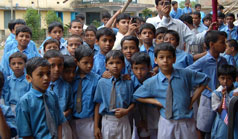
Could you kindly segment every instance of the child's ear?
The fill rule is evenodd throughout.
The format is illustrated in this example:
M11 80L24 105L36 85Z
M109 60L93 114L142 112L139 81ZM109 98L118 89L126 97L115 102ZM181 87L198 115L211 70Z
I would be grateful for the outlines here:
M119 23L120 22L116 23L116 27L119 28Z
M32 77L31 76L27 74L26 77L27 80L30 84L32 81Z
M157 64L158 66L157 59L155 56L154 60L155 64Z

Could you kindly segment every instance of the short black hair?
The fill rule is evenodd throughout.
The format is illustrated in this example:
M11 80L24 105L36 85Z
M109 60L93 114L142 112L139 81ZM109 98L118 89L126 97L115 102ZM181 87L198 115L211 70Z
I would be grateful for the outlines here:
M50 65L48 61L44 58L40 57L33 57L35 58L31 58L31 59L27 61L26 66L26 71L28 75L32 76L32 74L36 68L41 67L47 67L45 66L50 67Z
M195 8L200 7L201 7L201 4L195 4Z
M26 25L26 22L22 19L16 19L15 21L14 19L13 29L14 29L16 24Z
M82 24L80 20L74 19L76 20L72 20L70 23L70 28L71 28L73 23L76 22L77 22L81 23L82 27L83 26L83 22Z
M63 32L64 30L64 29L63 25L59 22L53 22L48 26L48 30L49 34L55 27L58 27L62 29Z
M235 19L235 15L232 13L228 13L224 16L227 18L228 17L233 17L231 18Z
M48 59L58 57L64 60L64 58L60 51L54 50L50 50L48 51L44 54L44 58L48 60Z
M77 64L76 64L73 56L67 55L62 56L64 57L64 69L73 67L77 67Z
M157 58L158 53L161 51L168 51L172 53L173 57L176 57L175 53L176 49L169 43L165 42L163 43L161 43L155 46L154 53L155 58Z
M107 12L103 12L102 15L102 19L107 18L111 19L109 18L111 18L111 14L110 13L106 11Z
M30 28L29 27L24 25L25 26L21 26L17 27L16 31L16 35L17 37L19 33L22 32L26 32L30 34L30 38L32 36L32 32Z
M27 60L27 56L21 52L16 52L12 54L9 58L9 64L11 61L11 59L15 58L19 58L23 59L26 64Z
M85 31L85 33L88 31L93 31L96 36L97 28L95 26L91 25L90 26L89 25Z
M226 42L229 47L234 47L235 51L238 51L238 44L236 40L232 39L228 40Z
M202 20L204 24L205 19L206 20L208 20L212 21L212 17L211 14L207 14Z
M139 51L139 41L137 37L129 35L130 36L126 36L122 38L121 43L121 47L123 47L123 44L125 40L134 41L135 42L138 49Z
M210 30L212 31L208 31L205 35L205 40L204 41L207 47L207 49L210 49L209 43L211 42L215 42L214 43L218 41L220 35L221 36L227 37L227 34L224 32L216 30Z
M4 85L4 73L3 75L2 71L0 71L0 94L1 96L1 91Z
M164 35L166 33L168 29L165 27L160 27L156 29L155 37L159 34L163 33Z
M173 1L171 2L172 6L173 6L178 3L177 1Z
M76 20L77 19L85 20L85 18L84 14L77 14L76 16Z
M155 35L156 30L153 24L149 23L144 23L144 24L140 26L139 30L139 34L141 34L141 32L145 29L150 29L154 34Z
M10 20L8 23L8 29L11 31L15 30L14 29L15 24L14 21L16 20Z
M201 17L201 13L197 11L196 11L191 14L198 15L200 19Z
M106 36L112 36L115 41L116 37L115 34L111 28L103 27L104 28L99 28L101 29L97 30L96 35L97 40L99 40L101 36L105 35Z
M121 61L122 59L123 64L124 62L124 57L123 53L119 50L113 50L109 51L106 55L106 62L105 60L106 64L110 58L114 58L112 59L119 58Z
M170 34L170 35L174 36L178 44L179 44L180 37L177 31L172 30L168 30L165 34L166 36L166 34Z
M218 67L218 71L217 74L218 72L218 77L222 75L227 75L232 77L234 82L236 77L237 76L233 76L236 75L236 68L233 66L228 64L224 64Z
M193 25L193 19L191 15L189 14L183 14L182 17L181 15L179 19L183 22L185 22L191 25ZM200 16L200 13L199 14Z
M75 58L78 62L79 61L84 57L94 56L94 51L89 47L85 45L80 45L77 49L76 47L75 54Z
M225 9L224 6L220 5L218 6L218 10L222 10Z
M143 52L137 52L131 57L131 61L132 67L134 63L136 65L141 64L146 64L149 68L151 65L150 57L147 53Z
M224 19L225 18L225 14L221 12L218 12L218 16L216 17Z
M130 15L128 14L123 13L119 14L116 18L116 23L119 23L120 20L125 19L130 19Z
M50 44L54 43L58 45L60 51L60 41L56 39L51 38L47 40L46 40L43 45L43 49L45 52L45 47L49 44Z
M69 36L68 39L69 40L71 38L76 38L80 40L81 44L83 43L83 40L79 35L73 34Z

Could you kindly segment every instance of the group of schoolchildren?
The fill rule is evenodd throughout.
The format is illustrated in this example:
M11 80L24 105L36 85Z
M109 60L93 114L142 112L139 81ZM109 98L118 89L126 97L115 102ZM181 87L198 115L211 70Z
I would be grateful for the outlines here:
M222 139L227 138L228 126L222 116L229 105L229 100L238 94L233 91L238 85L236 76L238 45L237 40L227 38L227 33L213 30L206 31L204 38L206 49L202 54L190 54L179 48L182 36L175 30L168 29L164 27L155 28L154 24L146 23L138 17L131 17L118 11L112 17L107 12L102 16L105 23L100 27L89 26L84 30L84 24L78 19L71 21L69 31L71 35L65 40L63 36L64 29L62 24L58 22L51 23L48 27L48 36L38 49L31 39L32 34L31 30L21 18L9 22L10 35L6 41L0 69L0 88L1 92L0 117L0 138L16 137L21 138L36 138L95 139L150 139L185 139L210 137L216 139ZM166 5L163 0L157 4ZM238 138L236 130L234 137Z

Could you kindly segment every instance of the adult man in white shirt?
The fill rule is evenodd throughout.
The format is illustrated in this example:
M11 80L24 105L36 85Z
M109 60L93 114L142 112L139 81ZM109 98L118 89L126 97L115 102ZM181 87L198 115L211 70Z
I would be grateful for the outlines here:
M156 27L154 28L162 27L166 27L170 30L172 30L177 31L180 37L180 40L178 48L184 50L184 43L191 45L194 44L201 44L204 42L204 38L206 31L205 31L201 33L195 34L182 22L180 20L171 18L169 14L171 9L171 0L155 0L156 7L158 14L156 17L151 18L147 19L147 21L145 22L153 24Z

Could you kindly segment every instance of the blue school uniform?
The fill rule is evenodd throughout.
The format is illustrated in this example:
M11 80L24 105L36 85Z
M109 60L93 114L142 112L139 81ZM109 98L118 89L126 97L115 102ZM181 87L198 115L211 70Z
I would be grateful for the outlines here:
M0 104L0 108L2 111L7 124L9 126L11 133L11 137L15 137L17 134L16 122L15 117L9 106L7 106ZM1 139L1 135L0 138Z
M197 31L200 33L207 30L208 28L202 23L201 22L197 28Z
M94 55L95 55L100 52L100 47L96 44L94 44L94 49L93 47ZM88 46L89 48L89 45L85 42L83 42L83 44Z
M220 26L219 26L218 30L220 31L226 26L223 24Z
M187 7L183 8L183 14L192 13L192 9L190 7Z
M67 55L69 53L66 47L67 45L67 41L63 38L61 38L60 41L60 51L63 55ZM44 46L44 43L48 40L52 38L53 37L47 37L40 46L38 50L39 50L42 56L44 55L44 48L43 50Z
M45 138L52 138L47 125L46 118L44 102L43 101L43 93L42 93L38 91L33 88L31 88L29 92L22 97L20 99L19 103L17 104L16 111L16 120L18 129L19 137L34 136L32 137L40 139ZM55 94L48 91L47 90L44 94L45 94L46 100L47 105L51 115L57 125L58 126L62 124L66 120L61 110L58 102L58 98Z
M133 81L134 90L138 89L142 84L141 84L135 75L132 75L131 77L132 83Z
M238 88L238 82L234 82L234 84L233 82L234 88Z
M229 55L225 53L222 54L222 55L227 61L229 65L234 65L232 66L238 67L238 55L237 53L234 57L231 55Z
M171 10L170 15L172 18L179 19L181 15L182 17L183 13L183 10L179 8L178 7L176 12L174 9Z
M224 122L224 121L221 117L221 113L220 115L217 111L216 113L216 117L214 122L213 125L211 132L211 138L214 139L224 139L228 138L228 127ZM214 102L213 105L213 110L217 110L219 106L221 106L222 101L223 97L221 91L219 91L215 90L213 93L212 99L220 99L218 101L214 106ZM232 92L228 92L230 93L226 95L226 106L228 109L229 104L229 100L231 99L233 95L233 91L230 91ZM238 126L235 126L234 134L237 134L237 130L236 127ZM238 138L238 137L233 136L236 138ZM217 100L213 100L215 101Z
M16 52L20 52L21 51L17 48L19 47L17 47L11 50L7 53L3 55L1 63L2 67L4 67L4 73L7 75L5 76L9 76L14 72L10 69L9 62L9 58L12 54ZM34 57L40 57L40 54L38 52L34 52L30 50L32 49L28 47L21 52L26 55L28 60L29 59L30 59Z
M10 42L14 40L15 40L15 34L11 33L10 34L7 38L5 42L5 45Z
M180 68L185 68L193 63L193 58L191 54L187 53L180 49L176 49L176 61L173 65L175 66L173 67Z
M131 63L125 58L124 57L125 61L124 59L125 63L125 66L122 71L122 72L120 73L125 74L133 75L132 66L131 68Z
M14 39L14 40L11 41L6 44L5 45L4 49L4 53L6 53L12 50L13 49L15 49L18 45L18 41ZM38 53L38 51L35 43L33 42L35 41L30 40L30 41L27 46L29 48L30 48L31 51L37 53Z
M154 57L154 46L151 46L148 50L148 52L146 49L144 45L143 44L140 48L140 52L144 52L148 53L148 54L150 57L151 64L152 68L153 69L156 65L154 61L155 60Z
M95 105L93 101L96 89L100 76L92 72L89 72L84 78L80 78L80 76L78 75L76 76L76 80L74 81L73 88L74 97L73 98L74 102L73 117L78 119L78 118L82 119L83 118L88 118L93 117L94 113L94 109ZM76 108L76 103L77 95L78 85L80 80L82 80L82 111L79 113L77 113Z
M171 84L173 92L173 115L172 119L176 120L181 119L188 118L192 118L193 116L193 110L187 109L190 104L191 100L190 93L195 86L200 85L205 85L209 82L209 78L203 73L193 71L185 69L177 69L175 67L171 75ZM160 114L165 118L166 96L166 94L168 86L168 80L165 75L161 72L158 73L158 74L150 78L143 82L143 85L135 91L134 95L134 99L143 98L154 98L160 102L163 106L164 107L160 109Z
M238 27L236 26L235 25L231 31L228 27L228 25L227 25L222 29L219 31L223 31L227 33L227 39L233 39L238 40Z
M225 58L221 56L219 56L217 60L211 55L209 51L207 51L207 54L193 63L193 64L187 67L187 69L189 69L200 72L207 74L211 80L208 84L208 86L211 90L215 90L218 85L217 68L219 66L225 64L227 64L227 62ZM205 89L202 93L202 95L207 96L205 97L211 98L211 92L207 89Z
M116 107L119 108L128 108L130 104L134 102L133 99L133 84L131 80L122 80L122 78L121 76L118 80L114 77L113 77L109 79L103 78L100 79L97 86L94 98L94 102L99 103L100 103L99 112L99 114L104 115L115 115L115 112L113 112L109 111L110 100L112 85L113 87L112 81L117 80L115 84L116 96Z
M5 80L4 86L2 92L4 99L5 105L12 106L10 105L15 105L19 102L20 98L30 90L31 86L31 84L26 80L26 76L25 74L18 78L13 74L11 76L7 77L6 82Z
M93 72L101 76L106 70L106 64L105 66L106 57L102 54L99 52L98 54L94 55L94 64L92 69L92 73Z
M54 82L51 82L48 89L46 89L52 93L56 93L55 94L58 98L59 102L59 106L60 106L62 112L64 112L69 109L73 109L73 94L72 89L69 83L68 83L61 78L60 78ZM70 115L66 118L69 119L70 119L71 115Z

